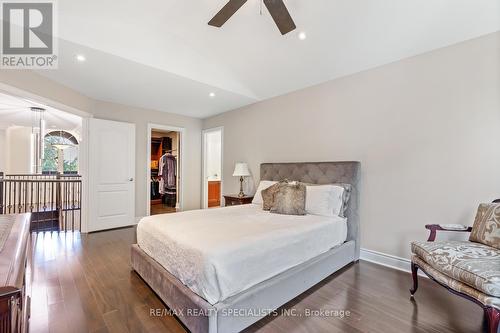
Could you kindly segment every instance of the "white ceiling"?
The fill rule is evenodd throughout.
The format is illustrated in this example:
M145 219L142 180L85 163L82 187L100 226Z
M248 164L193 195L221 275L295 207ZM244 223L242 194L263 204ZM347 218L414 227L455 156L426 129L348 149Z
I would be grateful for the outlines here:
M250 0L220 29L206 25L211 17L225 4L227 0L122 0L58 0L60 49L60 65L58 70L42 71L43 75L69 86L93 98L203 118L258 101L412 56L500 30L500 0L284 0L298 28L282 37L264 6L261 17L258 0ZM84 63L77 63L74 58L76 54L84 54L88 60ZM299 31L306 31L308 38L302 41L296 37ZM216 92L216 98L207 97L210 92Z
M31 127L33 123L33 113L30 109L30 107L41 107L47 110L44 115L47 126L47 132L52 129L74 131L78 132L81 127L81 118L77 116L64 112L55 109L29 100L13 96L0 92L0 129L5 129L11 126L18 126Z

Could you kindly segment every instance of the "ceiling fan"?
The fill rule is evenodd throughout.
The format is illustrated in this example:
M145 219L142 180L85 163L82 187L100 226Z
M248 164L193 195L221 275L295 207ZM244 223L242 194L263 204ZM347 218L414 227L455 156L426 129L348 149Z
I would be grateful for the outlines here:
M284 35L296 28L295 24L282 0L263 0L264 3L271 15L282 35ZM220 27L240 9L248 0L230 0L208 23L210 26Z

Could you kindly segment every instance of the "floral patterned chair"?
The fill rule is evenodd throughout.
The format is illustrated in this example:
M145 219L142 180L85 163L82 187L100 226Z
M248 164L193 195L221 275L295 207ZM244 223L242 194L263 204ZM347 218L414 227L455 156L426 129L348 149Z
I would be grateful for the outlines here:
M436 232L449 230L436 225L425 225L430 231L428 242L411 242L411 249L413 254L411 262L413 281L413 287L410 291L413 298L418 286L418 279L417 272L419 268L433 280L455 294L475 302L483 308L488 321L489 333L497 333L500 319L500 200L496 200L493 204L480 204L473 226L461 231L471 232L469 241L439 241L435 242Z

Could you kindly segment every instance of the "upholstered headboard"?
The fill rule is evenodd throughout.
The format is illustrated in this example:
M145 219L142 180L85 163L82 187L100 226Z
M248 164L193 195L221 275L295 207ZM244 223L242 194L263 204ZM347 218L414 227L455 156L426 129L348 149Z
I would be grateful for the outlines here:
M348 226L348 233L347 240L354 240L356 248L356 259L359 259L360 247L360 225L358 208L359 206L359 200L360 162L352 162L317 162L295 163L262 163L260 169L260 176L261 180L270 180L279 181L284 179L295 180L307 183L318 184L341 183L352 184L352 191L347 210Z

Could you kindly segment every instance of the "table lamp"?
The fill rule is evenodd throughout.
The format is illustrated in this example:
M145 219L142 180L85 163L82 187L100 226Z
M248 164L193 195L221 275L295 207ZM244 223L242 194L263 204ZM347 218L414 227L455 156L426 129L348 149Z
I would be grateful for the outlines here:
M235 170L234 168L233 176L240 177L240 191L238 195L241 198L245 196L244 192L243 191L243 183L244 177L246 177L250 176L247 163L236 162L235 166Z

